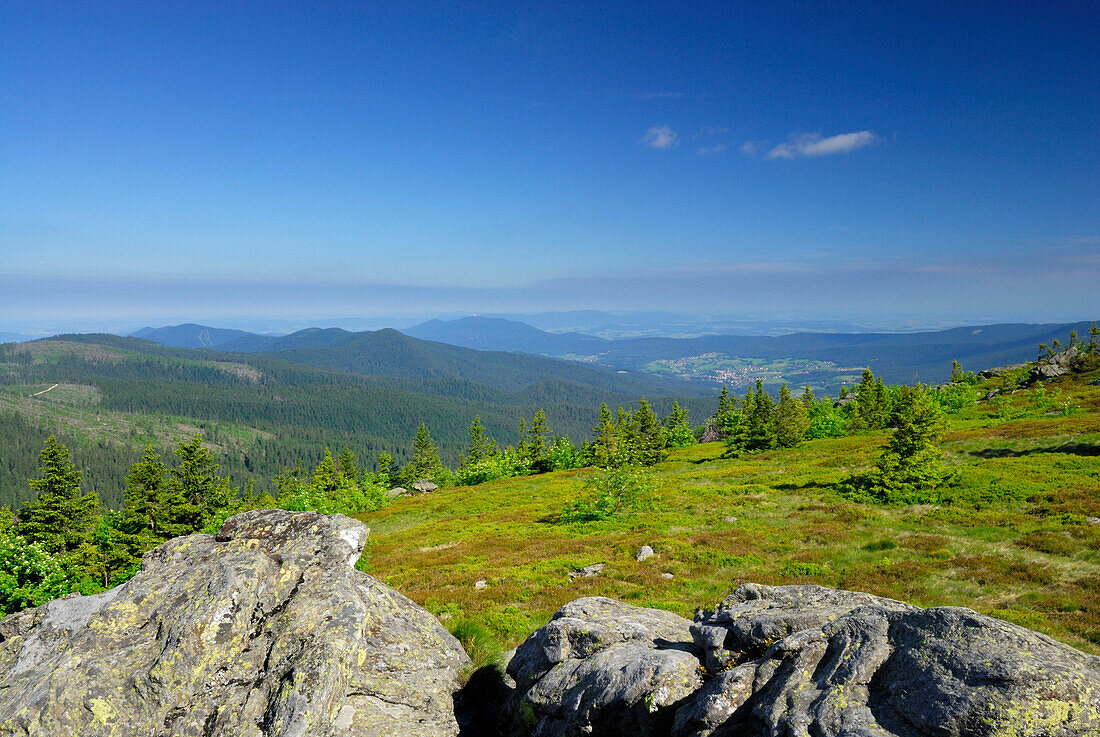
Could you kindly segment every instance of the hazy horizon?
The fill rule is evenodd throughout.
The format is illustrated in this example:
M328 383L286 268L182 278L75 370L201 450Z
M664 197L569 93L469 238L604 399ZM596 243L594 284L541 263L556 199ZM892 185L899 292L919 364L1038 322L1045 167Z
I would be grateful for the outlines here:
M1100 113L1098 10L1086 3L1049 6L966 4L794 4L604 7L572 2L469 8L431 2L355 7L340 3L284 4L259 10L245 3L49 4L19 0L0 5L0 95L7 103L0 115L0 331L72 325L220 324L264 318L302 322L360 317L567 310L668 310L788 318L939 324L1067 321L1100 302L1100 152L1094 129Z

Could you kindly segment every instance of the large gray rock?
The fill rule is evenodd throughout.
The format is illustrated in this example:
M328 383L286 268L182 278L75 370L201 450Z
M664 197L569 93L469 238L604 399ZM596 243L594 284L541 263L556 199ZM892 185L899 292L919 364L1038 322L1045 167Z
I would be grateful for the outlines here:
M362 524L341 515L260 510L229 518L216 535L197 534L170 540L145 556L140 573L127 583L97 596L61 599L0 620L0 734L141 737L177 735L203 737L456 735L458 728L452 707L458 672L470 661L459 644L430 614L405 597L353 568L368 534Z
M637 609L603 599L582 599L567 606L517 650L509 668L517 683L513 706L512 735L672 735L679 737L1079 737L1100 735L1100 660L1028 630L960 608L944 607L925 609L871 595L812 586L761 586L749 584L740 587L712 612L700 614L691 628L696 669L690 676L688 659L660 672L651 661L656 652L691 654L681 627L668 613ZM673 628L659 633L649 616ZM637 705L660 705L648 712ZM705 680L696 675L705 666Z
M1011 364L987 369L980 371L978 375L982 378L988 379L997 377L1009 372L1023 368L1026 364Z
M635 607L602 597L581 598L559 609L550 622L520 645L508 665L508 674L517 685L508 707L511 731L516 734L532 734L544 737L590 734L646 736L668 734L677 705L702 685L699 661L692 649L689 621L671 613Z
M729 668L734 663L757 659L771 646L788 636L804 630L819 628L860 607L876 605L903 611L917 609L910 605L860 592L845 591L810 585L772 587L743 583L711 612L690 627L695 644L704 654L704 663L711 673Z
M1068 366L1051 363L1047 364L1040 364L1032 368L1029 373L1029 382L1049 380L1069 373Z

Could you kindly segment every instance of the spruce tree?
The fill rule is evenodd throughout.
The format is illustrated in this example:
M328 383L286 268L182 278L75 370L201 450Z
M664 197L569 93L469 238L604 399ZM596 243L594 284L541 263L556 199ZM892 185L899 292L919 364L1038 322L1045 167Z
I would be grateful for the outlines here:
M39 456L41 463L41 478L29 479L29 484L38 494L36 499L27 503L20 512L16 532L29 541L40 543L44 550L52 554L68 554L89 541L99 519L100 505L98 495L94 490L82 495L80 491L81 475L73 464L69 450L52 435L47 438L44 449Z
M234 494L228 480L219 475L219 465L215 462L211 451L203 446L203 437L197 432L190 441L181 442L173 452L179 460L177 466L171 469L167 483L167 493L171 512L170 531L173 535L187 534L201 530L219 513L228 507L232 501Z
M330 451L326 446L323 458L314 468L310 483L317 491L330 497L341 485L342 475Z
M879 482L890 498L900 501L918 501L921 492L934 488L942 482L946 474L942 461L942 453L936 445L943 431L943 417L936 404L923 386L912 387L904 386L899 389L897 406L894 417L894 429L887 447L877 462Z
M444 467L440 458L436 444L432 439L425 423L421 422L418 427L414 441L414 456L406 471L409 483L422 479L438 482L444 474Z
M525 421L521 420L520 433L520 441L517 451L521 460L535 472L544 472L548 470L548 451L552 433L548 426L545 412L540 407L534 415L530 429L527 431Z
M876 378L870 368L865 368L862 374L860 383L856 391L856 405L851 424L851 430L856 431L880 429L886 427L890 418L889 398L885 385L880 378Z
M728 393L727 385L723 384L721 392L719 396L719 406L717 412L717 416L719 417L734 410L736 402L735 398L732 402L730 399Z
M152 445L146 445L141 459L132 465L126 477L127 486L125 492L122 519L119 525L127 548L135 555L139 555L150 547L169 538L168 526L171 517L168 494L165 485L166 466Z
M492 457L497 453L495 441L487 435L481 423L479 415L476 415L468 430L469 442L466 453L462 458L460 463L463 468L479 463Z
M340 454L337 463L337 467L340 475L345 479L353 482L357 481L359 477L358 460L355 454L345 445Z
M754 451L769 449L774 445L774 437L772 433L772 417L774 409L774 401L764 388L762 380L757 380L754 392L746 395L745 406L744 431L743 446L745 450Z
M633 415L622 407L618 407L615 422L615 441L616 450L612 461L613 465L634 464L637 460L639 443Z
M673 407L669 415L665 418L664 423L669 445L673 447L685 447L695 443L695 436L689 423L687 410L679 406L678 402L674 401Z
M387 452L382 452L379 456L377 467L377 473L380 477L384 476L388 482L394 479L399 475L400 470L391 454Z
M666 437L656 415L646 399L642 397L639 401L639 405L633 416L633 422L637 446L637 462L647 466L655 464L666 457Z
M596 437L593 443L589 447L589 451L593 465L605 468L611 466L617 449L617 442L614 419L605 401L600 407L597 426L593 429L593 433Z
M793 447L804 440L809 426L808 412L804 403L792 396L785 382L781 387L778 401L773 414L773 436L776 444L780 447Z

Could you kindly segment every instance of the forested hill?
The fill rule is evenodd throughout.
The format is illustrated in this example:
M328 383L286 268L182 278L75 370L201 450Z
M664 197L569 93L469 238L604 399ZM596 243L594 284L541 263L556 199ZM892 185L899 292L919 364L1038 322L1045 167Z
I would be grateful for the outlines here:
M20 503L30 495L26 480L37 467L36 454L47 434L60 433L84 467L95 466L101 496L116 506L124 483L119 471L134 461L147 441L164 452L199 429L218 449L223 468L239 483L252 476L268 479L298 460L315 464L326 446L337 450L347 444L368 467L384 451L406 461L418 423L426 422L446 462L454 464L465 447L467 427L477 414L490 435L503 444L515 444L518 422L544 408L551 430L582 442L596 423L598 405L633 406L643 394L664 415L677 397L699 422L713 411L713 390L686 383L527 355L482 352L418 340L387 330L374 333L319 331L322 335L297 336L297 344L261 354L167 347L144 340L106 335L73 335L29 343L0 345L0 413L7 434L30 438L18 443L4 437L0 467L0 503ZM316 345L333 338L329 348Z
M462 379L512 391L519 390L538 382L559 381L625 394L682 395L710 395L713 388L701 388L639 372L624 373L597 366L509 352L476 350L443 343L416 339L392 329L355 333L333 328L306 330L278 339L261 349L265 354L298 364L361 374L423 380ZM231 342L220 349L228 351L233 347Z
M190 323L180 325L157 328L145 327L133 333L129 336L156 342L165 346L191 348L214 348L231 341L254 335L243 330L215 328Z

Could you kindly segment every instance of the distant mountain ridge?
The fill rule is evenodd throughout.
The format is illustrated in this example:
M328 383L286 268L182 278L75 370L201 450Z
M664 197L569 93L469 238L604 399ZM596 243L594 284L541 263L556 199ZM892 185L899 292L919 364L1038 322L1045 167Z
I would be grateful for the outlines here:
M1039 343L1049 343L1056 337L1065 343L1071 330L1086 336L1090 322L1032 324L1016 323L971 326L924 332L876 333L801 332L778 336L712 335L691 338L645 337L613 340L573 332L552 333L512 319L476 316L449 320L431 320L399 332L391 329L353 333L339 328L311 328L279 337L187 325L138 331L137 335L169 346L206 339L214 345L193 346L229 352L274 354L287 360L335 370L391 376L403 376L409 360L418 363L417 378L439 377L450 373L471 376L485 367L469 355L436 349L428 352L396 336L477 351L492 351L576 360L630 373L635 380L653 370L654 362L674 362L712 354L744 359L817 361L854 369L868 366L887 381L936 383L946 380L955 359L971 370L1032 359ZM822 370L815 374L791 376L795 384L821 382L835 389L841 379Z
M436 319L402 330L404 334L417 338L447 343L480 350L515 351L559 356L570 354L588 355L603 350L612 342L606 339L573 332L553 333L542 330L522 322L496 317L467 317L448 321Z
M190 323L173 326L166 326L158 328L146 327L134 332L129 336L152 341L169 347L190 348L204 348L213 349L230 342L254 335L243 330L216 328Z

